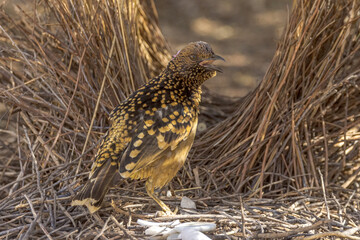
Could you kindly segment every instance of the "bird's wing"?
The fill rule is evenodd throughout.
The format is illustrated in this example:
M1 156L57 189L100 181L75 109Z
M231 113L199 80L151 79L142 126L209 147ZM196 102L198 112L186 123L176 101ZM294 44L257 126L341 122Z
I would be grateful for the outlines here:
M124 149L131 140L131 130L132 126L124 109L121 104L112 115L112 125L104 137L97 153L87 182L80 192L75 196L72 202L72 205L86 205L91 213L95 212L99 209L107 191L112 182L115 175L119 168L119 160Z
M123 177L129 177L136 176L133 173L141 170L153 162L157 160L160 155L166 151L171 150L175 150L179 143L187 139L194 125L197 115L194 109L180 103L178 104L169 104L157 109L153 108L145 111L143 116L132 139L127 146L121 158L120 165L120 172Z
M103 138L98 151L95 157L95 160L92 166L89 178L96 177L104 164L109 161L111 162L111 166L115 166L117 170L119 166L119 160L124 150L130 141L135 127L133 123L135 120L129 118L129 114L124 110L124 105L122 104L113 110L110 116L110 118L112 125Z

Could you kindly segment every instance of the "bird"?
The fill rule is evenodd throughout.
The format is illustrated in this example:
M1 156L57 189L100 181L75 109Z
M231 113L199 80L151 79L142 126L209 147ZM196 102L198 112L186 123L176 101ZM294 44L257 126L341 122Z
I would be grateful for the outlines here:
M110 115L111 126L102 139L89 174L89 179L73 199L71 205L85 205L92 214L99 209L116 173L120 173L121 177L133 179L146 179L145 186L147 194L158 204L166 215L174 214L167 205L155 195L155 190L160 189L170 182L183 165L192 146L196 134L201 96L201 85L207 80L215 76L217 72L222 72L221 68L213 64L217 60L225 60L220 56L215 54L208 43L201 41L197 41L188 44L174 55L162 72L134 92L124 101L114 108Z

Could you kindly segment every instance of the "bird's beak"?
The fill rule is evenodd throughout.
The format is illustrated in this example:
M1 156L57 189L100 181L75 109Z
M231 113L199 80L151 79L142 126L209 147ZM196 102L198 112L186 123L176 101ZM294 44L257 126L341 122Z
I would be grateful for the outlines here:
M207 69L213 71L222 72L222 69L219 67L215 65L213 65L213 62L217 60L221 60L224 61L226 60L222 57L218 55L216 55L214 54L213 56L207 59L202 60L200 63L200 65L201 65Z
M225 62L225 59L222 57L218 55L215 55L214 53L213 57L210 58L216 60L221 60Z

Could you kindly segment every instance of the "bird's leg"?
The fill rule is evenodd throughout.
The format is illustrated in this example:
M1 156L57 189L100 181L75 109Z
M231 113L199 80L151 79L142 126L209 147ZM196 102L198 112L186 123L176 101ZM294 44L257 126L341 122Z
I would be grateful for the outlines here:
M155 200L162 209L166 215L175 215L166 204L157 197L154 193L154 188L150 180L149 179L146 183L146 190L148 195Z

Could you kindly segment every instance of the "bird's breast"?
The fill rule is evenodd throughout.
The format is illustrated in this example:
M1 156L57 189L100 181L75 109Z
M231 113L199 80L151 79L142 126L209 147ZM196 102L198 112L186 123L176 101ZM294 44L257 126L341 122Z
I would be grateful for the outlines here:
M197 124L197 119L194 119L194 124L192 129L188 137L183 141L179 143L175 149L169 149L166 154L165 153L161 159L153 164L155 165L151 167L154 173L149 176L149 177L153 183L155 188L161 188L172 180L172 179L184 164L187 158L189 152L193 144L196 132Z

